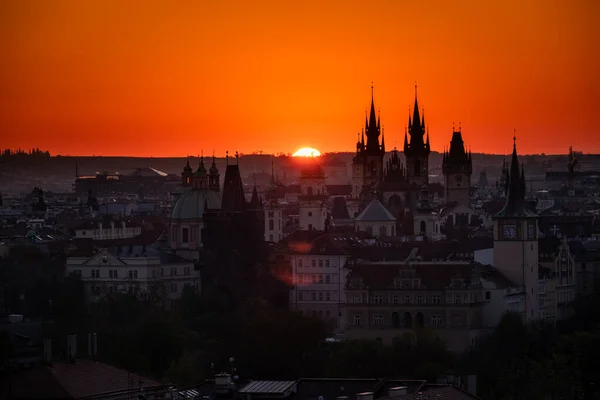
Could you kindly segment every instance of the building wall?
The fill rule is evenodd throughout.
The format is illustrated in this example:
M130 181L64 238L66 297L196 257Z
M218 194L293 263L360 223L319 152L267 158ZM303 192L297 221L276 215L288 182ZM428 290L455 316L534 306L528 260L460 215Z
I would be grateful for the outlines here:
M290 308L300 311L305 315L318 317L324 320L333 329L337 331L344 326L343 315L343 309L346 301L343 289L346 281L347 271L345 267L348 256L342 255L291 255L290 260L294 285L290 292Z
M528 226L528 220L518 220L506 222L507 225L517 225L517 237L510 240L503 238L503 232L498 232L503 229L502 223L494 222L494 262L493 266L518 286L523 286L526 291L526 316L527 320L537 319L539 314L537 303L538 299L539 262L538 245L537 236L532 240L527 240ZM537 231L537 220L536 222L536 233Z
M105 251L101 251L94 256L89 258L79 257L71 257L67 259L66 270L67 275L74 273L79 275L84 284L90 301L96 301L103 296L111 293L148 290L152 284L160 283L164 285L168 298L178 298L186 285L200 289L200 272L194 270L194 263L161 264L159 257L145 257L117 258Z
M396 221L359 221L355 220L354 223L356 231L360 231L367 232L374 236L396 236Z
M414 218L414 234L418 236L425 236L431 240L441 240L443 236L440 230L440 216L436 213L426 213L428 214L415 213ZM422 230L424 222L425 231Z
M468 206L470 205L470 190L471 188L470 175L463 173L453 173L445 176L445 199L446 203L452 202L456 202L461 205Z

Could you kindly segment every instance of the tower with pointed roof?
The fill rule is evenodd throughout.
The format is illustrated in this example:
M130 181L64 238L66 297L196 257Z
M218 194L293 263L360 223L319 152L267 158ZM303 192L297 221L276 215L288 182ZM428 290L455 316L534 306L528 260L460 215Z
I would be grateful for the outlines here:
M182 181L181 185L184 187L190 187L193 174L193 171L191 165L190 167L189 156L186 161L186 164L181 175L182 177Z
M404 152L406 160L407 179L410 185L416 185L420 186L428 183L428 159L430 152L429 134L425 124L424 112L420 114L417 93L417 88L415 84L415 97L412 118L409 112L408 130L405 131L404 142Z
M356 199L360 198L363 193L370 193L381 180L383 175L383 161L385 153L385 142L383 130L381 126L380 116L377 115L375 110L373 86L371 86L372 95L369 116L365 118L365 126L356 145L356 153L352 165L352 197Z
M516 145L516 137L513 137L514 144L508 172L508 188L506 202L502 210L493 217L494 231L494 267L524 291L525 306L524 311L526 320L530 321L538 318L538 308L537 304L538 292L538 222L539 216L530 210L525 198L526 191L524 169L519 164Z
M453 132L452 138L449 149L443 153L443 157L442 170L444 175L445 185L444 191L446 203L450 203L455 202L470 208L471 174L472 176L472 161L471 152L465 150L464 142L462 136L462 129L459 127L458 131Z

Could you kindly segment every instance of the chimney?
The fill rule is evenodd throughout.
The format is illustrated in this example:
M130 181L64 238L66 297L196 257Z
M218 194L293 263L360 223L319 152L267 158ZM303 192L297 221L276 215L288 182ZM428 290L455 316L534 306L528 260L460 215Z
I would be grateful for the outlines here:
M397 386L399 387L394 387L389 389L389 397L392 399L407 395L408 393L408 388L405 386Z
M88 353L89 357L95 357L97 354L97 334L95 333L89 333L88 336Z
M76 334L72 334L67 336L67 360L70 361L74 362L76 358L77 354L77 336Z
M51 338L44 338L43 347L43 362L47 364L51 364L52 360Z
M362 392L364 393L359 393L355 396L357 396L357 400L373 400L374 398L374 393L372 392Z

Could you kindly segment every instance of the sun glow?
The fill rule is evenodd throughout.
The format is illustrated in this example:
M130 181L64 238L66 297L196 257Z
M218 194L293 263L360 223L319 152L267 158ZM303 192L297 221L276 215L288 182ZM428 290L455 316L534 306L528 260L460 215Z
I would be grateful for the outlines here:
M309 147L303 147L305 148L301 148L294 153L292 157L316 157L321 156L321 153L316 149Z

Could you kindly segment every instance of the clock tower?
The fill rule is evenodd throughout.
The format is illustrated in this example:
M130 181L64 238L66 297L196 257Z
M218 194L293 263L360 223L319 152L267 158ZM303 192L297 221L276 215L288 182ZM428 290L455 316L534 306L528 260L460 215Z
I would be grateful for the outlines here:
M523 166L519 165L516 147L516 138L513 138L514 143L508 179L508 193L504 208L493 217L494 225L494 267L514 283L523 289L525 305L524 312L525 321L538 319L538 222L539 216L530 210L525 201L525 195L526 187Z
M449 150L443 153L443 158L442 169L445 180L445 199L446 203L456 202L470 208L471 175L472 173L472 160L470 152L466 152L462 136L462 131L459 126L459 130L453 134Z

